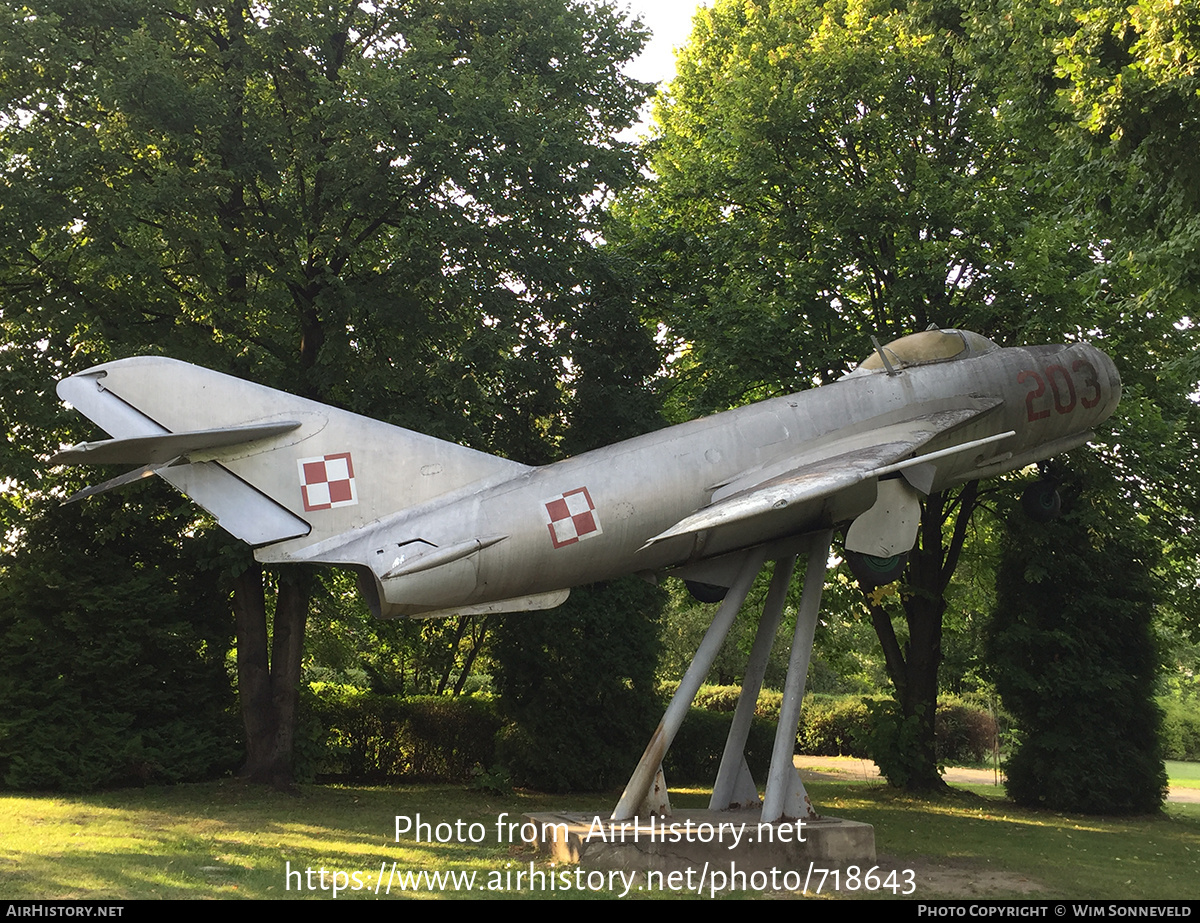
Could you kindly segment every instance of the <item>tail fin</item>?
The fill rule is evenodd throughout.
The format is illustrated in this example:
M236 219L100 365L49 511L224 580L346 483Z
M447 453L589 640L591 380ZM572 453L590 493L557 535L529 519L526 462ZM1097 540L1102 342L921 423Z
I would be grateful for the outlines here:
M497 483L530 470L526 466L179 361L156 357L137 357L101 365L61 380L57 394L116 438L112 441L80 445L59 454L55 460L141 463L217 517L222 528L255 546L291 540L288 550L294 550L349 531L397 511L425 502L476 482Z

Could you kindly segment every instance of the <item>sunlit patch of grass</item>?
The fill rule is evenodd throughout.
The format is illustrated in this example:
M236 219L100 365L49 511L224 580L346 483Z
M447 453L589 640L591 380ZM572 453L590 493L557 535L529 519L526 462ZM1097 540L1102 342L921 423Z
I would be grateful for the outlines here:
M1170 783L1169 785L1193 788L1200 788L1200 763L1168 760L1165 764Z
M971 791L957 791L925 797L904 793L881 785L809 784L810 797L826 812L874 824L877 851L901 858L966 860L987 868L1002 868L1040 883L1039 898L1194 898L1200 895L1200 805L1170 804L1162 814L1143 817L1100 817L1025 810L1007 801L990 786L973 786Z
M306 786L294 797L232 781L71 797L33 795L0 797L0 898L277 897L330 897L329 889L302 890L285 875L290 861L292 871L333 871L370 873L372 885L381 868L476 871L478 877L511 870L554 870L520 843L500 842L496 834L497 817L506 811L511 822L533 811L586 811L606 815L617 794L558 796L517 793L502 797L445 786ZM1005 870L1016 880L1037 882L1039 897L1172 898L1200 896L1200 805L1173 804L1156 817L1106 818L1027 811L1013 806L991 785L922 797L863 782L813 782L806 786L820 813L874 824L877 849L898 865L947 863L969 877L971 870ZM482 843L395 841L395 815L417 815L427 822L478 822L487 829ZM613 892L531 892L527 887L519 890L419 893L423 897L614 897ZM699 788L672 790L672 803L679 808L706 806L709 792ZM365 889L345 891L339 898L376 896Z

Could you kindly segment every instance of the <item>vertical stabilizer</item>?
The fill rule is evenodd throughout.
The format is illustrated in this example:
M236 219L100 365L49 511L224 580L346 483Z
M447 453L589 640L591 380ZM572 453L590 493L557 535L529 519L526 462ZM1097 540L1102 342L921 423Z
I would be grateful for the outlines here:
M141 451L160 465L151 469L215 516L226 531L254 545L289 541L289 549L298 549L363 526L382 517L479 482L482 488L529 471L526 466L172 359L139 356L98 366L60 381L57 394L122 443L86 447L101 459ZM73 459L87 457L81 446ZM165 462L158 456L181 454Z

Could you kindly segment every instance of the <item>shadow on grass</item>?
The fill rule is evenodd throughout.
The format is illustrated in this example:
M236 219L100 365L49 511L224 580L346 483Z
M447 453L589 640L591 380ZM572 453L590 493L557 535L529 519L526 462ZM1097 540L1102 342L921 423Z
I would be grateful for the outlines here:
M333 873L342 873L342 897L374 897L380 870L392 883L392 896L552 897L615 896L611 891L550 893L515 887L515 871L552 870L521 843L518 823L523 812L565 810L609 813L618 793L560 796L520 793L498 796L443 786L304 786L298 798L231 781L80 796L29 795L0 797L0 898L237 898L332 897ZM873 823L881 867L919 869L926 877L916 896L1031 896L1051 898L1187 898L1200 896L1200 805L1172 805L1160 816L1136 818L1100 818L1026 811L993 794L959 790L933 797L916 797L876 784L815 782L807 786L820 813ZM401 891L391 863L400 871L451 871L476 874L474 880L441 878L440 887ZM415 842L410 834L396 839L396 815L433 824L423 839L439 839L437 824L462 822L446 842ZM677 807L705 806L708 795L702 788L671 792Z
M1042 898L1147 899L1200 897L1200 805L1172 804L1157 815L1133 817L1102 817L1027 810L1013 805L995 786L955 786L942 795L914 795L880 784L815 782L807 788L820 813L851 818L874 825L877 852L903 868L906 861L928 867L976 870L981 878L998 871L1016 884L1011 895L986 890L987 896L1034 896ZM945 896L973 896L970 887Z

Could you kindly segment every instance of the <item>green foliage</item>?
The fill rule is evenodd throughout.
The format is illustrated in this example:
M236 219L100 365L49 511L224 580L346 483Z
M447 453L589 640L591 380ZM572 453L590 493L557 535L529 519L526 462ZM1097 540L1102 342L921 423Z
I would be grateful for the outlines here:
M986 35L988 12L952 0L901 4L877 0L721 0L700 12L674 82L660 98L651 156L654 182L620 202L611 239L644 264L643 310L659 321L676 350L669 413L684 417L832 381L871 349L871 335L886 339L933 325L974 328L1007 344L1076 336L1088 288L1077 280L1092 266L1070 223L1046 217L1060 194L1043 170L1050 135L1042 130L1016 133ZM913 784L936 785L933 738L945 597L977 499L972 486L929 497L907 573L902 647L888 613L876 613L871 622L884 646L886 670L907 716L923 715L917 742L927 764ZM871 671L841 656L854 675ZM817 670L823 688L838 688Z
M895 704L872 697L813 694L805 695L797 735L796 752L814 755L868 757L871 744L882 750L902 748L903 742L898 736ZM985 709L967 701L952 697L939 702L935 723L938 762L983 762L993 750L997 724ZM741 687L705 685L698 692L693 709L716 714L733 714ZM768 723L777 723L783 693L765 688L760 692L754 716ZM903 761L894 756L884 758L887 766L903 765ZM881 713L884 727L876 726ZM663 691L673 691L668 685Z
M486 648L488 623L482 616L423 620L373 618L358 591L354 573L329 569L318 574L320 591L314 595L309 620L303 677L305 681L346 685L388 696L408 696L452 694L469 659L474 671L489 669L490 661L475 650ZM491 677L478 674L463 677L463 693L486 691Z
M719 686L703 685L699 690L693 702L693 706L710 712L731 713L735 711L741 690L741 686ZM777 721L782 703L782 692L764 688L759 691L754 711L756 717L773 722Z
M861 741L872 719L866 700L855 696L810 696L805 696L797 739L797 752L815 755L864 757L868 754Z
M912 778L927 771L918 743L921 733L920 714L905 715L899 703L891 699L865 701L868 717L865 727L858 735L855 742L878 767L880 772L892 786L906 787ZM940 774L944 767L937 765L937 770Z
M322 711L321 703L310 684L304 684L299 691L292 754L292 781L299 783L310 783L315 781L329 755L338 749L331 741L332 733Z
M887 681L877 640L862 602L862 594L856 585L834 573L829 575L822 601L822 617L818 622L806 686L809 692L836 694L871 693ZM664 684L675 682L683 675L712 620L715 606L696 601L679 580L669 580L665 584L670 597L663 615L663 650L658 673ZM770 582L769 570L757 578L706 679L711 686L736 685L742 678ZM785 680L790 652L790 641L803 585L794 581L789 590L781 626L769 657L764 678L764 688L781 688Z
M1194 592L1200 572L1200 531L1194 527L1199 513L1200 404L1194 398L1200 384L1195 303L1200 290L1200 205L1195 178L1200 162L1200 104L1196 69L1200 16L1197 4L1150 0L1133 4L1112 0L1057 4L1026 0L985 17L1012 118L1024 126L1036 122L1055 139L1043 169L1056 190L1058 205L1046 213L1073 230L1079 247L1091 252L1093 262L1077 279L1094 293L1076 315L1080 331L1104 339L1121 372L1124 397L1110 426L1120 450L1107 454L1109 468L1138 494L1143 525L1166 553L1158 563L1160 616L1178 636L1200 637L1200 597Z
M37 458L69 430L52 392L52 380L101 360L137 353L169 354L435 435L536 464L554 457L563 420L573 413L563 381L577 346L581 367L597 365L572 333L593 305L603 306L603 325L619 334L630 324L594 249L604 199L639 175L632 144L614 136L630 125L647 90L620 68L641 46L645 31L610 6L563 0L469 0L319 4L303 0L222 0L214 4L36 0L0 6L0 246L0 417L7 440L0 440L0 531L22 528L30 497L56 483ZM301 665L297 655L271 664L272 694L257 697L245 675L240 690L262 720L248 723L251 762L285 766ZM439 688L453 672L454 643L434 644L440 662L404 663L408 636L363 668L379 688ZM239 640L239 651L267 669L266 627ZM263 622L270 607L256 594L245 623ZM288 633L303 634L300 605L287 609ZM342 678L361 667L343 660L328 674ZM133 613L155 603L128 600Z
M939 701L935 721L935 746L938 763L943 764L953 762L983 763L991 756L997 743L997 721L986 711L961 700L943 699Z
M664 760L663 767L668 784L694 783L711 786L717 774L732 720L732 714L691 708ZM752 722L745 749L745 755L752 774L757 780L766 780L775 732L775 723L756 717Z
M1137 513L1102 470L1072 471L1062 485L1064 514L1060 520L1039 527L1014 513L997 579L997 601L988 646L997 690L1018 728L1016 748L1005 764L1009 796L1023 805L1096 813L1144 812L1161 806L1166 781L1158 732L1162 717L1153 697L1159 656L1150 629L1156 592L1152 571L1158 551L1139 527Z
M511 795L513 788L511 777L505 768L499 767L489 770L478 764L473 768L472 775L471 790L483 792L500 796Z
M566 604L551 612L523 613L504 616L493 644L498 665L494 680L507 726L497 742L497 760L509 770L516 783L547 791L592 790L607 788L621 781L635 763L658 719L660 706L654 683L658 649L657 615L662 604L662 591L637 578L626 578L600 586L576 588Z
M971 326L993 335L1018 333L1033 315L1061 309L1066 266L1087 268L1070 247L1055 247L1054 226L1038 224L1035 208L1054 196L1047 184L1030 180L1041 156L1000 118L999 89L980 65L965 27L966 11L953 3L920 3L723 0L699 12L689 45L680 53L677 77L659 100L651 161L656 181L620 207L625 243L663 283L647 287L647 300L682 348L674 397L703 412L831 380L870 350L870 333L886 339L934 324Z
M1174 699L1160 697L1157 701L1163 713L1161 735L1164 758L1173 760L1200 761L1200 709L1190 707Z
M322 777L356 781L380 782L401 779L416 781L467 782L475 776L476 767L494 765L493 741L501 722L490 700L468 697L424 696L401 698L379 695L330 684L317 684L308 705L327 734L321 757L314 769Z
M72 365L134 350L180 355L429 432L537 460L547 451L535 422L557 411L564 325L572 324L585 301L602 194L625 186L637 175L631 144L612 137L632 121L646 88L621 74L619 64L639 49L644 33L611 9L558 0L320 5L294 0L257 4L226 0L209 9L184 3L112 7L103 0L68 5L43 0L6 9L1 135L12 180L0 186L9 323L30 327L20 340L47 339Z
M207 555L208 537L202 533L179 543L190 512L178 499L171 515L159 512L165 493L144 491L123 503L108 496L86 505L37 504L15 549L0 566L0 777L6 787L81 790L107 786L205 779L229 770L236 758L236 723L225 661L232 637L225 592L213 571L182 564Z

